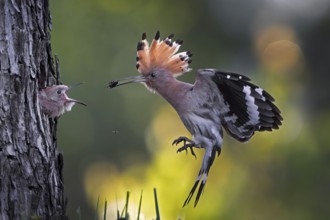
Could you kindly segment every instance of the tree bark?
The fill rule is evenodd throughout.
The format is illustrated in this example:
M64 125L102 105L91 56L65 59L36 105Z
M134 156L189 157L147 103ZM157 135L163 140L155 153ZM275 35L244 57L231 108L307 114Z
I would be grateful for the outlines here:
M0 0L0 219L66 219L66 202L64 196L63 179L62 175L63 161L62 154L57 150L56 135L56 122L47 118L40 110L37 95L40 88L56 83L56 76L50 42L51 19L48 0Z

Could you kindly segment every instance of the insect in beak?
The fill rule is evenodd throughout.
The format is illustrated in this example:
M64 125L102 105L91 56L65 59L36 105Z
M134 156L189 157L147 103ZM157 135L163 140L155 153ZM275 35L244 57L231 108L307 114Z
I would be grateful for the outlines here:
M145 77L140 75L141 76L133 76L124 78L117 80L110 81L108 85L109 88L112 88L127 84L134 83L139 83L147 81Z

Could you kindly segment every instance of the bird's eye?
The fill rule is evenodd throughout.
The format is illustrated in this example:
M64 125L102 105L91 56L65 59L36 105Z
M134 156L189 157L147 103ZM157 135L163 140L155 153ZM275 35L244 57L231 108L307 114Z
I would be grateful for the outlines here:
M156 75L153 71L150 75L152 78L156 77Z
M57 94L61 94L61 90L57 90Z

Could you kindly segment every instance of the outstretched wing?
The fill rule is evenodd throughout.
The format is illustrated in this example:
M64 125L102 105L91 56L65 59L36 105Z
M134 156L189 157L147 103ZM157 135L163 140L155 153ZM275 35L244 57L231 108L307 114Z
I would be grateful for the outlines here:
M249 78L243 75L217 70L204 70L208 73L204 74L202 70L198 72L205 77L210 77L217 86L224 102L221 106L223 106L221 120L222 125L230 135L239 141L244 142L249 140L253 135L255 131L271 131L274 129L278 129L283 119L280 110L274 104L274 98L267 92L261 88L251 83Z

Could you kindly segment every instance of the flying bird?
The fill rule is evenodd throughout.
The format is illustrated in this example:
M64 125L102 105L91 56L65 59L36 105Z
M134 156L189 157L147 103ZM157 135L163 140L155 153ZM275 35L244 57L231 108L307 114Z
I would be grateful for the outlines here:
M279 128L283 119L280 110L275 106L273 97L267 92L251 82L249 78L241 74L214 69L201 69L197 70L196 77L194 84L183 82L175 78L191 70L188 66L191 62L192 53L190 51L177 53L183 41L179 40L173 41L173 33L164 39L160 39L159 30L150 45L146 39L146 34L143 32L142 39L137 46L137 59L136 68L141 75L126 78L109 82L109 87L112 88L134 82L143 83L149 90L159 94L171 104L178 114L186 128L192 135L192 139L185 137L180 137L173 141L173 145L184 144L178 149L178 153L184 150L190 149L192 154L195 155L193 148L203 148L205 151L201 167L198 174L195 182L183 206L188 204L197 190L194 206L196 206L202 194L211 167L217 154L220 155L223 142L223 128L231 136L235 139L241 142L246 142L253 136L256 131L271 131Z
M62 85L58 85L50 86L40 90L38 93L38 97L40 105L41 108L43 112L51 118L59 117L61 115L65 113L65 111L71 111L72 107L77 103L86 106L86 104L77 100L69 98L66 93L70 89L80 85L83 83L78 83L70 86Z

